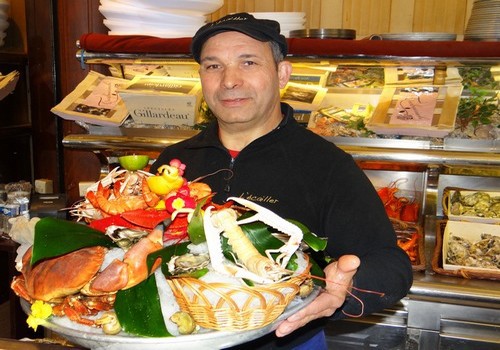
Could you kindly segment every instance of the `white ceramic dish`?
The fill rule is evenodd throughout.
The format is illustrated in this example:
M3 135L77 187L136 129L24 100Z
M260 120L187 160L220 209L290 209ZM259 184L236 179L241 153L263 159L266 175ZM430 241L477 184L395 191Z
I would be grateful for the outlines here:
M138 21L134 22L115 20L108 19L104 19L103 24L111 30L128 29L137 29L141 30L162 31L195 31L201 26L188 23L181 24L175 23L163 23L165 24L154 23L140 22Z
M158 11L154 11L149 9L137 8L133 8L126 6L122 8L112 6L102 5L99 7L99 11L108 19L127 21L136 21L165 24L167 23L180 24L185 24L189 23L195 25L201 25L206 22L206 17L203 15L193 15L195 14L188 15L171 12L172 13Z
M47 328L69 340L71 342L78 345L95 350L155 350L159 349L178 350L208 350L224 348L241 344L263 336L275 330L282 321L303 308L313 301L319 293L319 289L317 287L308 297L302 300L296 299L286 308L284 313L272 323L262 328L254 330L237 332L221 331L207 331L206 333L200 334L163 338L153 338L135 337L128 335L104 335L100 329L89 327L85 327L85 332L77 328L67 319L62 320L55 318L43 326ZM21 299L21 306L26 314L30 314L30 304Z
M204 14L209 14L217 10L224 5L224 0L189 0L175 1L153 0L115 0L118 2L131 6L139 7L144 8L163 9L173 9L187 11L192 11Z
M147 30L122 29L124 30L112 30L108 31L108 35L142 35L160 38L185 38L194 36L195 32L182 32L178 31L174 32L170 31L171 32L165 31L157 31L155 32Z

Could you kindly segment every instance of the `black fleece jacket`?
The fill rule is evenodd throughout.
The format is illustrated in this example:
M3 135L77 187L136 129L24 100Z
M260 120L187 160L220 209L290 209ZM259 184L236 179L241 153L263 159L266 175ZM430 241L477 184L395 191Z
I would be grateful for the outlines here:
M354 294L363 301L364 309L356 298L348 298L343 307L333 315L333 319L345 318L345 314L369 314L391 306L406 295L412 283L412 270L408 256L397 246L395 233L378 196L370 181L356 164L351 156L330 142L299 125L293 117L293 110L289 105L282 103L283 121L276 129L250 143L233 159L218 138L218 127L216 122L195 136L168 147L161 153L150 171L154 173L161 164L168 164L171 159L177 158L187 165L184 175L189 182L203 175L213 174L203 179L216 193L213 201L221 204L230 196L240 196L251 200L272 210L283 217L298 220L319 236L328 237L327 254L335 259L347 253L357 255L361 260L361 264L355 276L354 287L383 293L384 296L353 290Z

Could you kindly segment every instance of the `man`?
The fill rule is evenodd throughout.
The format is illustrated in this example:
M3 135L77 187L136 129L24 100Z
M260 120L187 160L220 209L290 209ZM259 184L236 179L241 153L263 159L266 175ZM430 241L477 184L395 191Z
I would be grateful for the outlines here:
M215 193L214 202L221 204L230 196L238 196L249 199L269 208L283 217L298 220L318 235L328 237L327 253L336 260L325 268L327 286L312 303L279 325L274 334L256 341L251 348L293 348L326 349L326 341L320 326L327 318L336 319L375 312L392 305L406 295L412 283L412 273L409 257L396 245L396 236L373 186L351 157L331 143L302 127L294 120L292 107L280 102L280 89L286 85L291 73L291 64L283 59L287 53L287 41L280 33L279 22L257 19L246 13L239 13L224 17L199 29L193 38L191 47L194 58L200 65L200 76L204 98L217 120L196 136L166 148L160 155L150 171L155 172L158 167L176 157L187 165L184 175L189 181L206 174L213 174L205 179ZM349 292L357 297L347 297ZM381 293L366 293L367 290Z

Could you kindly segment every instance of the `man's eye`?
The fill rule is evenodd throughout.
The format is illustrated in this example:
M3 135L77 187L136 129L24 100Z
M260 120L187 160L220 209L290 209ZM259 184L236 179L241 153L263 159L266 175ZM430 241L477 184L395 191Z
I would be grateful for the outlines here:
M245 61L244 64L245 65L249 66L257 64L253 61Z
M211 65L206 65L205 68L205 70L214 70L219 68L220 66L216 64L209 64Z

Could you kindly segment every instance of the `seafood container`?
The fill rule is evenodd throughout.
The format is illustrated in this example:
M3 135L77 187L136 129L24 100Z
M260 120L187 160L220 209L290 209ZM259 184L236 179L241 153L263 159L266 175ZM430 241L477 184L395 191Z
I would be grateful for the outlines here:
M500 224L500 192L461 189L459 188L445 188L443 192L443 213L447 216L449 220L458 221L465 221L489 224Z
M443 269L452 271L461 270L490 273L497 274L497 278L500 278L500 266L497 258L500 251L500 225L485 224L461 221L454 221L448 220L443 234L442 259Z

